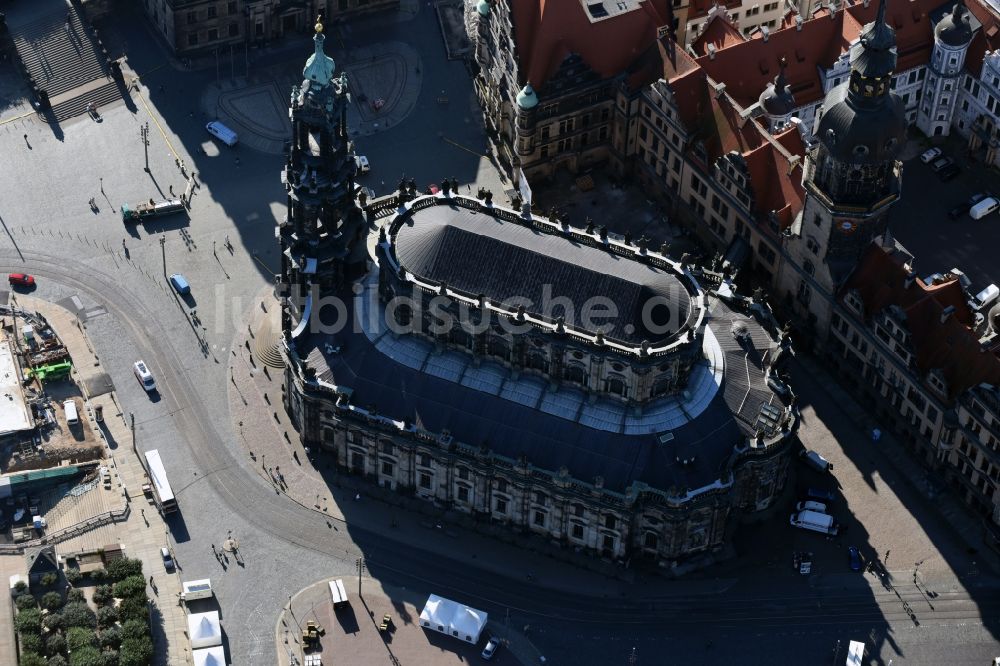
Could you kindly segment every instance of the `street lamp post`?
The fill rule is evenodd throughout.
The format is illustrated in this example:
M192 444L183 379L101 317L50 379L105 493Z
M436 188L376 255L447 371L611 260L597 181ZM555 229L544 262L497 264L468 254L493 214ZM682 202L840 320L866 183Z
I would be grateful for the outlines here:
M159 242L161 247L161 251L163 270L163 274L165 277L167 273L165 259L165 235L161 235Z
M148 173L150 172L148 157L149 135L149 126L148 121L140 126L140 137L144 148L145 160L145 164L144 171Z
M359 557L356 561L357 565L358 575L358 593L359 599L362 595L362 573L365 568L365 563L364 558Z

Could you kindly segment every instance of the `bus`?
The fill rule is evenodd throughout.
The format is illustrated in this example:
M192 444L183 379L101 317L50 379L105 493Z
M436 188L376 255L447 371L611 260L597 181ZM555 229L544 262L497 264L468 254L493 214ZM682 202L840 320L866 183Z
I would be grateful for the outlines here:
M177 503L170 485L158 451L154 449L145 453L147 472L152 482L155 501L161 513L165 514L177 511Z

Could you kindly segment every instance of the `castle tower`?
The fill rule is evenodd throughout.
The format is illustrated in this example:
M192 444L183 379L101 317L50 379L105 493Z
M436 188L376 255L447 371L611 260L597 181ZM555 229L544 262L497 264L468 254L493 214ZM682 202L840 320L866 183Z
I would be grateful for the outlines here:
M315 51L305 63L302 87L293 87L290 103L292 134L282 178L287 192L287 215L278 228L281 252L281 273L276 292L282 303L282 332L293 339L305 329L313 301L336 292L365 271L367 266L364 239L366 224L361 210L355 200L355 157L346 122L348 91L345 74L334 77L335 63L324 51L323 25L317 21L314 39Z
M761 94L758 101L767 123L767 129L770 133L774 134L782 130L790 122L795 106L794 96L785 76L787 62L783 57L779 64L779 73Z
M818 333L827 330L831 301L870 243L885 238L890 207L899 197L902 172L898 155L904 143L906 126L903 103L891 90L891 79L896 63L895 31L885 22L885 0L881 0L875 21L866 25L850 51L851 74L848 81L830 90L824 102L816 134L819 144L808 154L804 176L806 197L802 216L786 246L790 258L781 271L780 286L792 314L809 321Z
M929 136L945 136L949 135L957 101L961 75L967 51L973 36L968 12L962 2L958 2L937 24L934 31L934 46L925 81L916 121L918 128Z

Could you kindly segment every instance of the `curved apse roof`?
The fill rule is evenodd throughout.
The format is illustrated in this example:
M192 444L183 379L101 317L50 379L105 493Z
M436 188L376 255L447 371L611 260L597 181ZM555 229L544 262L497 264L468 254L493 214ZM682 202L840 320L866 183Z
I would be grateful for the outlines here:
M474 296L482 294L494 303L525 304L526 313L554 321L562 315L566 325L594 333L601 327L607 339L630 344L659 341L673 336L689 317L693 308L689 291L695 288L678 274L555 234L462 207L435 205L413 211L396 233L393 245L396 261L419 279L448 286ZM613 304L617 316L592 319L594 326L585 326L581 316L589 303Z

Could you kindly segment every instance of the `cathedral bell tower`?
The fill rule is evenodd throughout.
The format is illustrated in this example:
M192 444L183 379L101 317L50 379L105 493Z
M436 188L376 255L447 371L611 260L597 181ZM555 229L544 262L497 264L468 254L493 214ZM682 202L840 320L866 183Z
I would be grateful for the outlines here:
M292 133L282 180L287 192L287 215L278 227L281 256L281 272L276 293L282 304L282 332L293 339L306 330L314 301L339 291L353 279L363 274L367 266L364 240L366 224L361 208L356 204L355 187L356 164L353 145L348 136L346 117L349 94L345 74L334 77L335 63L324 51L323 25L318 20L315 29L315 50L304 66L302 84L293 88L290 101Z
M830 312L829 303L871 242L886 238L889 210L900 194L902 168L898 156L905 142L906 126L903 103L890 89L897 56L894 30L885 22L886 0L880 0L875 20L864 27L857 42L850 49L851 74L848 81L830 90L825 99L815 135L819 143L808 153L804 179L806 195L802 217L786 247L792 259L780 282L795 315L809 319L818 331L825 331Z

